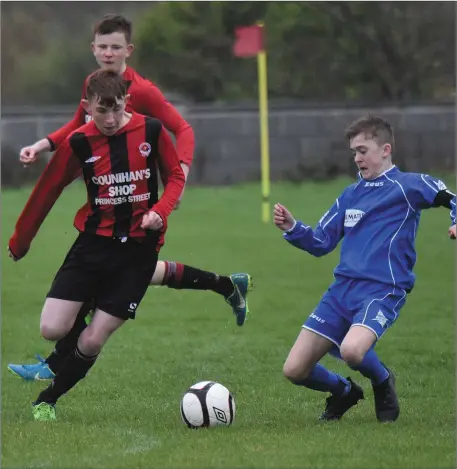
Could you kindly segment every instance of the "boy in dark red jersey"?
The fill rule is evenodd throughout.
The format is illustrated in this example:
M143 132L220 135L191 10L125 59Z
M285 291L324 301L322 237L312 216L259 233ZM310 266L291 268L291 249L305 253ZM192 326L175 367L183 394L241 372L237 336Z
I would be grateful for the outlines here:
M112 70L120 73L127 82L130 98L126 108L128 112L134 111L159 119L167 129L175 135L177 151L180 162L186 165L187 172L192 162L194 149L194 133L191 127L171 104L165 98L159 89L148 80L139 75L133 68L127 66L126 61L133 51L134 47L131 43L132 31L132 23L120 15L106 15L101 21L94 26L92 47L92 51L100 68ZM56 131L32 145L21 149L20 159L25 165L34 162L38 153L45 151L54 151L72 131L84 124L90 117L81 102L72 120ZM86 98L87 77L83 85L82 100Z
M48 340L59 340L70 331L83 303L94 298L96 311L92 321L80 335L75 348L64 360L52 384L41 393L33 405L33 417L38 420L55 420L55 405L58 399L82 379L93 365L102 348L112 333L132 318L146 291L157 261L161 237L166 231L168 218L184 187L185 179L173 142L159 120L126 111L128 96L125 82L119 73L107 70L99 70L90 76L87 82L87 100L83 105L93 120L71 133L62 143L42 174L17 222L15 231L9 242L9 255L16 261L25 256L40 226L65 187L82 174L87 188L87 202L76 214L74 225L80 233L65 259L53 282L42 311L40 326L42 336ZM157 168L164 172L167 181L162 196L158 195Z
M159 119L176 137L176 146L179 159L186 178L192 162L194 149L194 135L191 127L165 98L158 88L142 77L125 63L135 47L131 44L132 24L120 15L106 15L94 28L94 39L92 43L92 51L101 69L108 69L120 73L127 82L130 99L126 104L128 113L132 110ZM249 311L247 297L248 292L252 287L251 276L246 273L237 273L230 276L222 276L176 262L158 261L149 285L162 285L177 289L210 290L220 294L231 307L238 325L242 326ZM57 342L55 350L44 360L39 357L39 363L29 365L9 364L8 369L25 380L52 379L63 357L73 349L78 336L86 326L85 317L91 308L90 304L85 304L68 337ZM84 86L82 96L83 98L73 119L61 128L38 142L21 150L20 159L24 164L33 163L40 152L57 149L68 135L91 118L83 104L86 94Z

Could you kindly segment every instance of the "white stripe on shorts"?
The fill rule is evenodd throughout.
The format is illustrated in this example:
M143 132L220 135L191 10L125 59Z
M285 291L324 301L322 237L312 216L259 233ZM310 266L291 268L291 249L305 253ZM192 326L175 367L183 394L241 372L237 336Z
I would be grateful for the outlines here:
M336 341L329 337L307 326L304 326L303 324L302 329L306 329L311 331L320 336L325 338L333 343L339 348L340 348L340 343L339 345Z

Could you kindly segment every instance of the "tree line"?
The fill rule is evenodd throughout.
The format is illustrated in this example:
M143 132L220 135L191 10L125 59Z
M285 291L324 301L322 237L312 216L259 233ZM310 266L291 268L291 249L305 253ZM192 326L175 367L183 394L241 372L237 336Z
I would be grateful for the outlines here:
M455 71L455 2L147 2L130 11L134 26L134 41L136 49L132 57L132 65L163 89L179 93L196 102L225 102L257 99L257 65L255 59L241 59L233 57L234 28L263 20L266 25L269 97L326 101L397 101L451 99L454 95ZM89 2L98 6L85 13L81 9L85 2L78 2L77 27L64 25L63 10L68 18L70 1L65 8L58 2L41 2L44 6L35 15L30 12L39 2L28 4L26 14L19 14L11 5L8 12L2 11L2 99L5 104L69 104L79 99L83 77L96 66L89 49L92 21L96 14L114 13L100 2ZM131 8L120 1L124 10Z

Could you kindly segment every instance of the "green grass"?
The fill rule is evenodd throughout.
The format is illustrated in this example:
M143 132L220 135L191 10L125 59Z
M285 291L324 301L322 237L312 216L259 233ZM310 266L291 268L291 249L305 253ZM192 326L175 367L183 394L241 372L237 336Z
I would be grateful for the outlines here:
M85 195L79 184L66 190L41 229L28 255L17 265L2 255L2 467L7 468L300 468L455 468L455 361L454 271L455 245L447 239L448 215L444 208L425 212L418 237L417 285L394 328L379 342L378 353L395 370L402 411L399 421L392 425L379 425L375 418L370 383L330 357L324 362L346 376L350 375L364 386L367 398L340 422L326 425L315 420L323 408L325 395L293 386L282 379L281 368L302 324L330 282L339 253L316 259L288 245L274 226L260 223L259 189L255 186L211 189L188 188L181 209L173 214L162 259L175 260L221 273L250 271L256 286L250 297L251 315L243 328L238 328L228 306L215 293L150 288L135 321L131 321L113 336L86 380L61 399L57 407L58 423L46 424L32 421L30 404L45 384L23 382L6 372L7 363L32 362L35 351L46 355L52 347L39 336L39 313L51 282L75 236L72 220ZM233 391L237 406L236 424L229 428L189 431L180 420L178 401L188 386L200 380L217 380ZM340 180L328 184L274 185L272 199L281 201L299 217L315 224L348 181ZM7 243L16 219L27 198L29 190L3 192L3 247Z

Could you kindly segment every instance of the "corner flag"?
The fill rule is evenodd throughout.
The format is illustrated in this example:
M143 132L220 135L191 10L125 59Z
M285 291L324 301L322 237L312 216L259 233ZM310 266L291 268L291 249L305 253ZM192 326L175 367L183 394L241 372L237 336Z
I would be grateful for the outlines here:
M270 221L270 204L269 200L270 190L269 151L268 107L267 70L267 62L264 37L264 24L260 22L255 25L244 27L240 27L235 30L236 37L236 41L233 48L233 54L237 57L250 57L257 56L258 70L258 80L259 102L261 155L262 206L262 220L266 223Z

